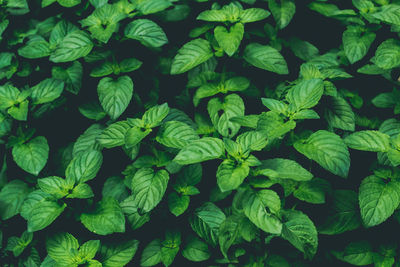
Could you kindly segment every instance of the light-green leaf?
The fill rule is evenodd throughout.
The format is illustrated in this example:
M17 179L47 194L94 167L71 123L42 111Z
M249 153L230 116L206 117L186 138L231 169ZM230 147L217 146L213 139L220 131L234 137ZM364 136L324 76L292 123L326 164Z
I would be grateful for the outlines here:
M247 164L240 164L236 165L236 164L233 160L227 159L222 162L218 167L216 175L217 179L217 183L222 193L223 192L233 190L239 187L243 183L244 179L248 176L250 169Z
M181 47L178 51L178 53L173 60L171 68L171 73L172 75L176 74L180 74L185 72L195 67L211 58L213 56L213 52L211 48L210 43L204 39L198 38L187 43Z
M356 266L364 266L369 265L374 263L374 254L373 249L370 243L366 241L359 241L355 242L352 242L347 245L344 249L344 251L333 251L333 255L338 259Z
M372 62L376 64L380 68L385 70L394 68L399 66L400 64L400 41L396 39L387 39L380 44L377 49L375 55L372 59Z
M97 139L97 140L102 146L106 148L110 148L118 146L122 146L125 142L125 136L127 132L131 127L127 121L119 121L110 125L105 129L103 131Z
M192 228L200 237L213 246L217 246L218 240L219 228L222 223L226 218L225 214L214 204L210 202L207 202L195 210L193 214L190 218L190 224Z
M61 232L54 235L47 239L46 246L48 254L52 259L58 263L63 264L68 263L73 264L74 252L77 252L79 245L78 241L75 237L68 233Z
M64 82L61 81L56 79L50 78L42 81L36 85L31 88L31 97L33 101L34 104L41 104L45 103L50 102L58 98L61 94L64 88Z
M197 163L218 158L222 156L225 150L223 141L219 139L210 137L205 137L198 140L193 141L188 145L183 148L177 155L174 159L175 162L182 165Z
M77 59L85 56L89 54L93 47L93 44L88 34L83 31L78 30L67 34L59 44L54 52L53 51L50 57L50 61L57 63L73 61Z
M396 4L386 4L388 5L383 5L378 12L375 12L371 14L373 17L379 20L387 23L396 25L400 25L400 5Z
M49 225L62 213L66 206L66 204L60 205L54 201L45 200L35 205L29 213L28 217L26 218L28 222L28 231L31 232L38 231L43 229Z
M144 248L144 249L141 256L140 262L140 266L144 267L153 266L161 262L162 255L161 254L161 249L162 245L160 239L156 239L152 241Z
M359 202L361 214L361 217L365 226L370 227L377 225L383 222L389 218L393 213L400 203L400 183L397 181L390 181L388 182L381 178L374 176L369 176L363 180L360 186L359 191Z
M347 57L352 64L362 59L367 53L373 41L375 40L376 34L372 32L364 32L358 27L349 27L344 31L342 39L344 50Z
M191 261L197 262L204 261L210 258L210 252L207 244L202 241L196 237L195 236L191 236L185 247L182 252L183 257Z
M303 80L298 83L289 90L286 97L289 103L293 104L297 111L314 107L316 105L317 105L322 96L324 92L324 84L322 79L309 79L307 80Z
M30 38L30 40L26 43L27 44L19 49L18 50L18 54L23 57L27 58L32 59L40 58L49 56L51 53L51 51L49 43L42 37L38 35L35 35Z
M100 249L100 253L101 261L104 267L117 267L124 266L129 263L135 254L138 248L139 242L136 240L132 240L125 242L121 242L102 245Z
M282 224L280 220L272 214L266 210L268 204L262 194L257 192L252 189L246 189L243 194L242 198L242 202L241 204L243 208L245 214L247 218L259 228L265 232L273 234L280 234L282 230Z
M243 38L244 30L244 25L241 23L237 23L230 27L229 31L223 26L217 26L214 30L214 35L220 47L225 51L228 56L232 56L238 49Z
M240 12L239 19L240 17L240 22L245 23L255 22L258 21L263 20L269 16L270 14L270 12L264 9L260 8L248 8L250 9L241 10Z
M75 156L69 164L66 170L66 178L76 182L77 183L83 183L92 179L95 177L101 166L103 159L102 155L99 151L95 150L90 150L79 153L76 157Z
M159 126L164 119L168 114L170 109L169 108L167 103L164 103L164 104L151 107L150 109L145 112L142 118L144 124L146 128L153 128Z
M379 152L387 152L390 147L390 136L381 132L373 130L364 130L362 131L355 132L345 138L344 140L347 146L354 149L366 151Z
M313 177L312 173L303 168L300 164L295 161L287 159L279 158L271 159L262 161L262 165L256 169L256 175L264 175L269 177L273 179L291 179L297 181L307 181L312 179Z
M14 216L19 213L21 207L25 199L30 191L27 185L23 182L19 180L13 180L5 185L0 192L0 216L2 220L6 220Z
M351 107L346 100L341 97L331 97L329 103L330 108L326 110L326 118L328 122L331 127L340 129L348 131L355 131L355 115Z
M285 0L279 1L279 3L278 4L276 0L268 0L268 4L269 8L270 9L279 29L283 29L284 28L289 24L293 17L296 11L296 6L294 1L292 0Z
M115 80L109 77L102 78L98 85L97 90L100 102L102 107L113 120L117 119L127 108L132 98L133 92L133 82L129 76L122 76Z
M49 177L38 179L38 185L40 189L47 193L52 195L58 199L63 197L67 195L69 193L68 190L73 188L73 184L67 184L66 180L60 177L54 176L50 176L52 177Z
M177 121L169 121L164 123L161 128L156 139L160 143L168 147L176 148L181 149L188 145L192 141L200 139L196 132L192 127L185 123Z
M138 19L129 23L126 27L124 32L126 37L140 41L144 45L150 47L160 47L167 43L168 41L167 37L162 28L152 21L147 19Z
M309 259L313 258L313 257L317 251L318 241L318 234L313 222L312 222L308 216L300 211L292 210L287 210L282 213L283 222L284 220L282 231L282 237L287 240L295 247L304 253L305 257Z
M24 144L19 144L13 147L12 152L13 158L17 165L27 172L37 176L46 164L48 158L49 152L49 147L46 138L41 136L35 138Z
M259 43L252 43L247 45L245 49L243 58L249 63L254 66L262 69L280 74L287 74L289 73L287 64L285 60L278 50L270 46L258 44Z
M344 178L347 177L350 165L350 159L349 152L346 145L342 139L337 135L331 132L323 130L319 130L311 135L308 139L301 141L296 142L294 145L295 149L304 155L308 158L315 161L324 168L329 171Z
M94 211L90 213L83 213L81 216L81 221L84 226L90 231L97 234L102 235L107 235L113 233L120 233L125 232L125 218L121 208L116 200L112 198L105 198L98 203Z
M144 212L148 212L156 207L162 199L165 193L169 179L169 175L167 171L161 170L156 172L151 168L140 168L135 174L132 180L131 188L132 190L132 197L136 207Z

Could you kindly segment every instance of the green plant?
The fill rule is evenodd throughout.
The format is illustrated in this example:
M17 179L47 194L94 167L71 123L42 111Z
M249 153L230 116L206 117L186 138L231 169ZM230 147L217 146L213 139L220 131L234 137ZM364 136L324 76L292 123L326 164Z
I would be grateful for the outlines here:
M399 242L396 235L400 220L400 120L400 77L400 0L316 0L312 1L274 0L211 1L205 0L0 0L0 219L0 261L3 266L188 266L299 266L348 265L400 266Z

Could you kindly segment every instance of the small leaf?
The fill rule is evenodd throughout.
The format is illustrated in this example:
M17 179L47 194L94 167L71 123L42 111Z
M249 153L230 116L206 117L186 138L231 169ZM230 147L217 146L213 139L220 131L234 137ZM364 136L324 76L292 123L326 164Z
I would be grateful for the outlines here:
M375 12L371 14L373 17L379 20L387 23L396 25L400 25L400 5L396 4L386 4L388 5L383 5L378 12Z
M324 85L322 79L309 79L307 80L303 80L298 83L289 90L286 97L289 103L293 104L297 111L314 107L316 105L317 105L322 96L324 92Z
M280 158L271 159L262 161L262 165L256 169L256 175L264 175L269 177L273 179L291 179L297 181L307 181L312 179L313 177L312 173L303 168L300 164L292 160Z
M281 3L277 3L277 1L273 0L268 0L268 5L276 22L279 29L283 29L284 28L289 24L293 17L296 11L296 9L295 2L291 0L287 0L279 1Z
M41 82L30 89L32 90L31 95L34 104L41 104L45 103L50 102L58 98L61 94L64 88L64 83L61 81L54 79L49 78L51 79L46 79Z
M188 145L192 141L200 139L196 132L192 127L185 123L176 121L169 121L164 123L159 132L156 139L157 141L165 146L175 148L181 149Z
M145 112L142 118L145 127L149 128L153 128L160 125L161 123L168 114L170 109L169 108L167 103L163 103L165 104L154 106Z
M11 218L20 212L20 209L25 199L30 191L27 185L23 182L19 180L13 180L5 185L0 192L0 216L2 220L7 220Z
M161 251L161 247L162 247L160 239L156 239L152 241L144 248L144 249L141 256L140 262L140 266L144 267L153 266L161 262L161 256L162 258Z
M171 213L178 217L186 211L189 205L190 201L190 197L185 195L180 195L176 192L173 192L168 195L168 206Z
M38 35L33 35L30 39L26 44L26 45L18 49L18 54L23 57L27 58L32 59L40 58L49 56L51 53L50 44L42 37Z
M55 51L51 53L50 60L55 63L75 61L77 59L85 56L89 54L93 47L93 44L88 35L82 31L78 30L70 33L66 35L57 47Z
M139 242L136 240L130 240L130 241L114 243L106 244L102 245L100 249L100 253L101 261L104 267L117 267L124 266L129 263L135 254L138 248Z
M358 27L348 27L344 33L342 38L344 50L347 57L352 64L362 59L367 53L373 41L375 40L376 34L372 32L364 32Z
M232 56L238 49L241 42L243 38L244 30L244 25L241 23L237 23L230 27L229 32L225 27L221 26L217 26L214 30L214 35L220 47L226 52L228 56Z
M42 201L34 206L27 217L28 225L28 231L33 232L41 230L45 228L49 225L62 213L66 206L66 204L60 205L54 201Z
M376 64L380 68L385 70L394 68L399 66L400 64L400 41L399 41L395 39L387 39L380 44L377 49L374 57L372 58L372 62Z
M222 193L223 192L233 190L237 188L242 184L244 180L248 175L250 170L247 164L236 165L234 161L227 159L222 162L218 167L216 175L217 179L217 183Z
M263 20L268 17L269 17L270 13L270 12L264 9L260 8L250 8L248 9L242 10L240 13L240 21L243 23L247 23L254 22L258 21Z
M210 252L208 247L206 243L205 243L196 237L192 236L191 235L189 240L188 240L186 245L182 252L183 257L191 261L197 262L204 261L210 258Z
M67 180L70 179L78 183L83 183L90 180L94 178L99 170L102 164L103 159L102 155L99 151L95 150L85 151L80 153L75 157L72 160L69 164L66 170L66 174Z

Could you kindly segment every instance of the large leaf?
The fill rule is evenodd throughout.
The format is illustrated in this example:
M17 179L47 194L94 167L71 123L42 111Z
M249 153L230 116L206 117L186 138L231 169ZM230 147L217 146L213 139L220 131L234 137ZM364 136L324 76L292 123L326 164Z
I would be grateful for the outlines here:
M362 59L367 53L373 41L375 40L376 34L372 32L363 32L361 28L357 27L348 27L346 31L344 31L342 39L343 43L344 50L347 57L352 64Z
M181 47L178 51L178 53L173 60L171 68L171 74L180 74L185 72L195 67L211 58L213 56L213 52L211 49L210 43L204 39L198 38L187 43Z
M245 214L247 218L259 228L264 231L268 233L275 234L280 234L282 230L282 224L280 220L271 213L266 210L266 208L268 205L267 199L263 197L263 194L255 191L251 189L247 189L243 194L242 198L242 202L241 204L243 208Z
M46 138L42 136L40 136L33 139L28 142L23 144L19 144L13 147L12 152L13 158L17 165L27 172L37 176L46 164L48 158L49 152L49 147Z
M374 263L374 254L373 249L370 243L366 241L359 241L355 242L352 242L347 245L344 249L344 251L333 251L333 255L338 259L356 266L364 266L369 265Z
M225 27L221 26L217 26L214 30L214 35L220 47L225 51L228 56L232 56L238 49L241 42L243 38L244 30L244 25L241 23L237 23L235 24L229 28L229 32Z
M289 103L293 104L297 111L298 110L307 109L316 106L324 93L324 85L322 79L309 79L307 80L302 80L288 91L286 98Z
M379 11L377 12L372 13L373 17L379 20L387 23L396 25L400 25L400 5L396 4L389 4L381 7Z
M168 147L177 148L181 149L187 146L192 141L200 139L196 132L192 127L185 123L177 121L169 121L164 123L159 132L156 140L160 143Z
M350 105L346 100L341 97L332 97L329 102L330 108L326 110L326 118L328 122L331 127L349 131L355 131L355 115Z
M354 149L366 151L379 152L385 152L389 150L390 146L390 136L385 134L378 131L368 130L363 130L365 131L360 131L353 133L345 138L344 140L347 146Z
M278 27L281 29L285 28L290 22L295 14L296 10L295 2L292 0L285 0L279 1L280 3L279 2L278 4L276 0L268 0L268 5L276 22Z
M161 27L154 22L150 20L146 19L139 19L133 21L127 25L124 32L126 37L140 41L144 45L150 47L160 47L167 43L168 41L167 37Z
M400 65L400 41L399 41L395 39L387 39L380 44L377 49L375 55L372 60L377 66L383 69L389 69L397 67Z
M198 262L207 260L210 256L210 252L207 244L202 241L196 237L192 236L190 236L190 238L182 252L183 257L191 261Z
M42 37L37 35L32 37L31 37L29 41L26 43L27 44L19 49L18 50L18 54L23 57L31 59L46 57L50 55L51 53L50 44Z
M270 46L258 44L259 43L252 43L247 45L245 49L243 58L249 63L255 67L259 68L280 74L287 74L289 73L287 64L285 60L278 50Z
M207 202L195 210L193 214L190 218L190 224L193 230L203 239L208 243L213 246L217 246L218 240L219 228L222 223L226 218L225 214L214 204L210 202Z
M133 94L133 82L129 76L122 76L115 80L109 77L101 79L98 85L97 90L99 98L101 105L110 117L114 120L120 116L124 112L128 106Z
M45 228L49 225L62 213L66 206L66 204L60 205L54 201L45 200L39 202L35 205L33 207L30 211L26 218L28 222L28 232L32 232L41 230Z
M342 139L337 135L331 132L323 130L319 130L311 135L308 139L301 141L296 142L294 145L295 149L306 156L306 157L315 161L327 170L333 173L342 177L347 177L350 165L350 159L349 152L346 145Z
M105 267L117 267L124 266L129 263L135 254L137 250L139 243L137 240L130 240L130 241L114 243L106 244L102 245L100 251L102 265Z
M125 232L125 218L121 208L116 200L112 198L105 198L97 203L94 211L89 213L83 213L80 218L83 225L90 231L97 234L102 235L107 235L113 233L120 233Z
M90 53L93 47L93 43L89 37L85 32L77 30L79 31L74 31L66 35L57 47L55 51L50 55L50 61L57 63L73 61L77 59L85 56Z
M156 172L150 168L142 168L137 171L133 177L131 186L132 192L132 196L133 202L137 208L142 210L144 212L148 212L157 206L162 199L165 193L169 179L169 175L167 171L161 170Z
M69 164L66 170L66 175L67 179L71 179L77 183L83 183L94 178L99 170L102 164L103 159L102 155L99 151L95 150L89 150L80 153L75 157L72 160Z
M110 148L123 145L125 142L125 136L127 132L131 127L127 121L119 121L110 125L105 129L104 129L100 135L97 139L100 144L104 147L106 148Z
M45 103L50 102L58 98L61 94L64 88L64 82L55 79L49 78L51 79L46 79L31 88L31 97L33 101L34 104L41 104Z
M205 137L198 140L193 141L182 149L177 155L174 159L175 162L182 165L197 163L218 158L222 156L225 150L224 147L224 143L220 139L209 137Z
M370 227L377 225L383 222L391 216L400 203L400 183L397 181L386 181L381 178L374 176L369 176L363 180L360 186L359 191L359 202L361 214L361 217L365 226Z
M280 158L276 158L274 159L270 159L262 161L262 165L257 168L256 173L258 175L264 175L269 177L273 179L291 179L297 181L307 181L312 179L313 177L312 173L303 168L300 164L292 160Z
M27 185L23 182L19 180L13 180L5 185L0 192L0 216L2 220L6 220L14 216L19 213L21 207L25 199L30 191Z
M309 217L300 211L292 210L285 210L282 215L284 221L282 231L282 237L287 240L295 247L304 253L305 257L311 259L315 254L317 250L318 242L318 234L313 222L311 221Z
M216 175L217 179L217 183L222 193L223 192L233 190L237 188L242 184L244 180L248 175L250 170L248 164L240 164L236 165L236 163L232 160L227 159L222 162L218 167Z

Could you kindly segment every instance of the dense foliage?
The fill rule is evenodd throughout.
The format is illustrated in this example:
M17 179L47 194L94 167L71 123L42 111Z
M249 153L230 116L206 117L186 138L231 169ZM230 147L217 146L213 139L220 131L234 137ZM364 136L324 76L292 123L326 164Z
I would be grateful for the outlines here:
M400 218L400 90L400 0L303 0L251 0L229 1L192 0L0 0L0 266L179 266L345 266L349 265L400 266L399 228Z

